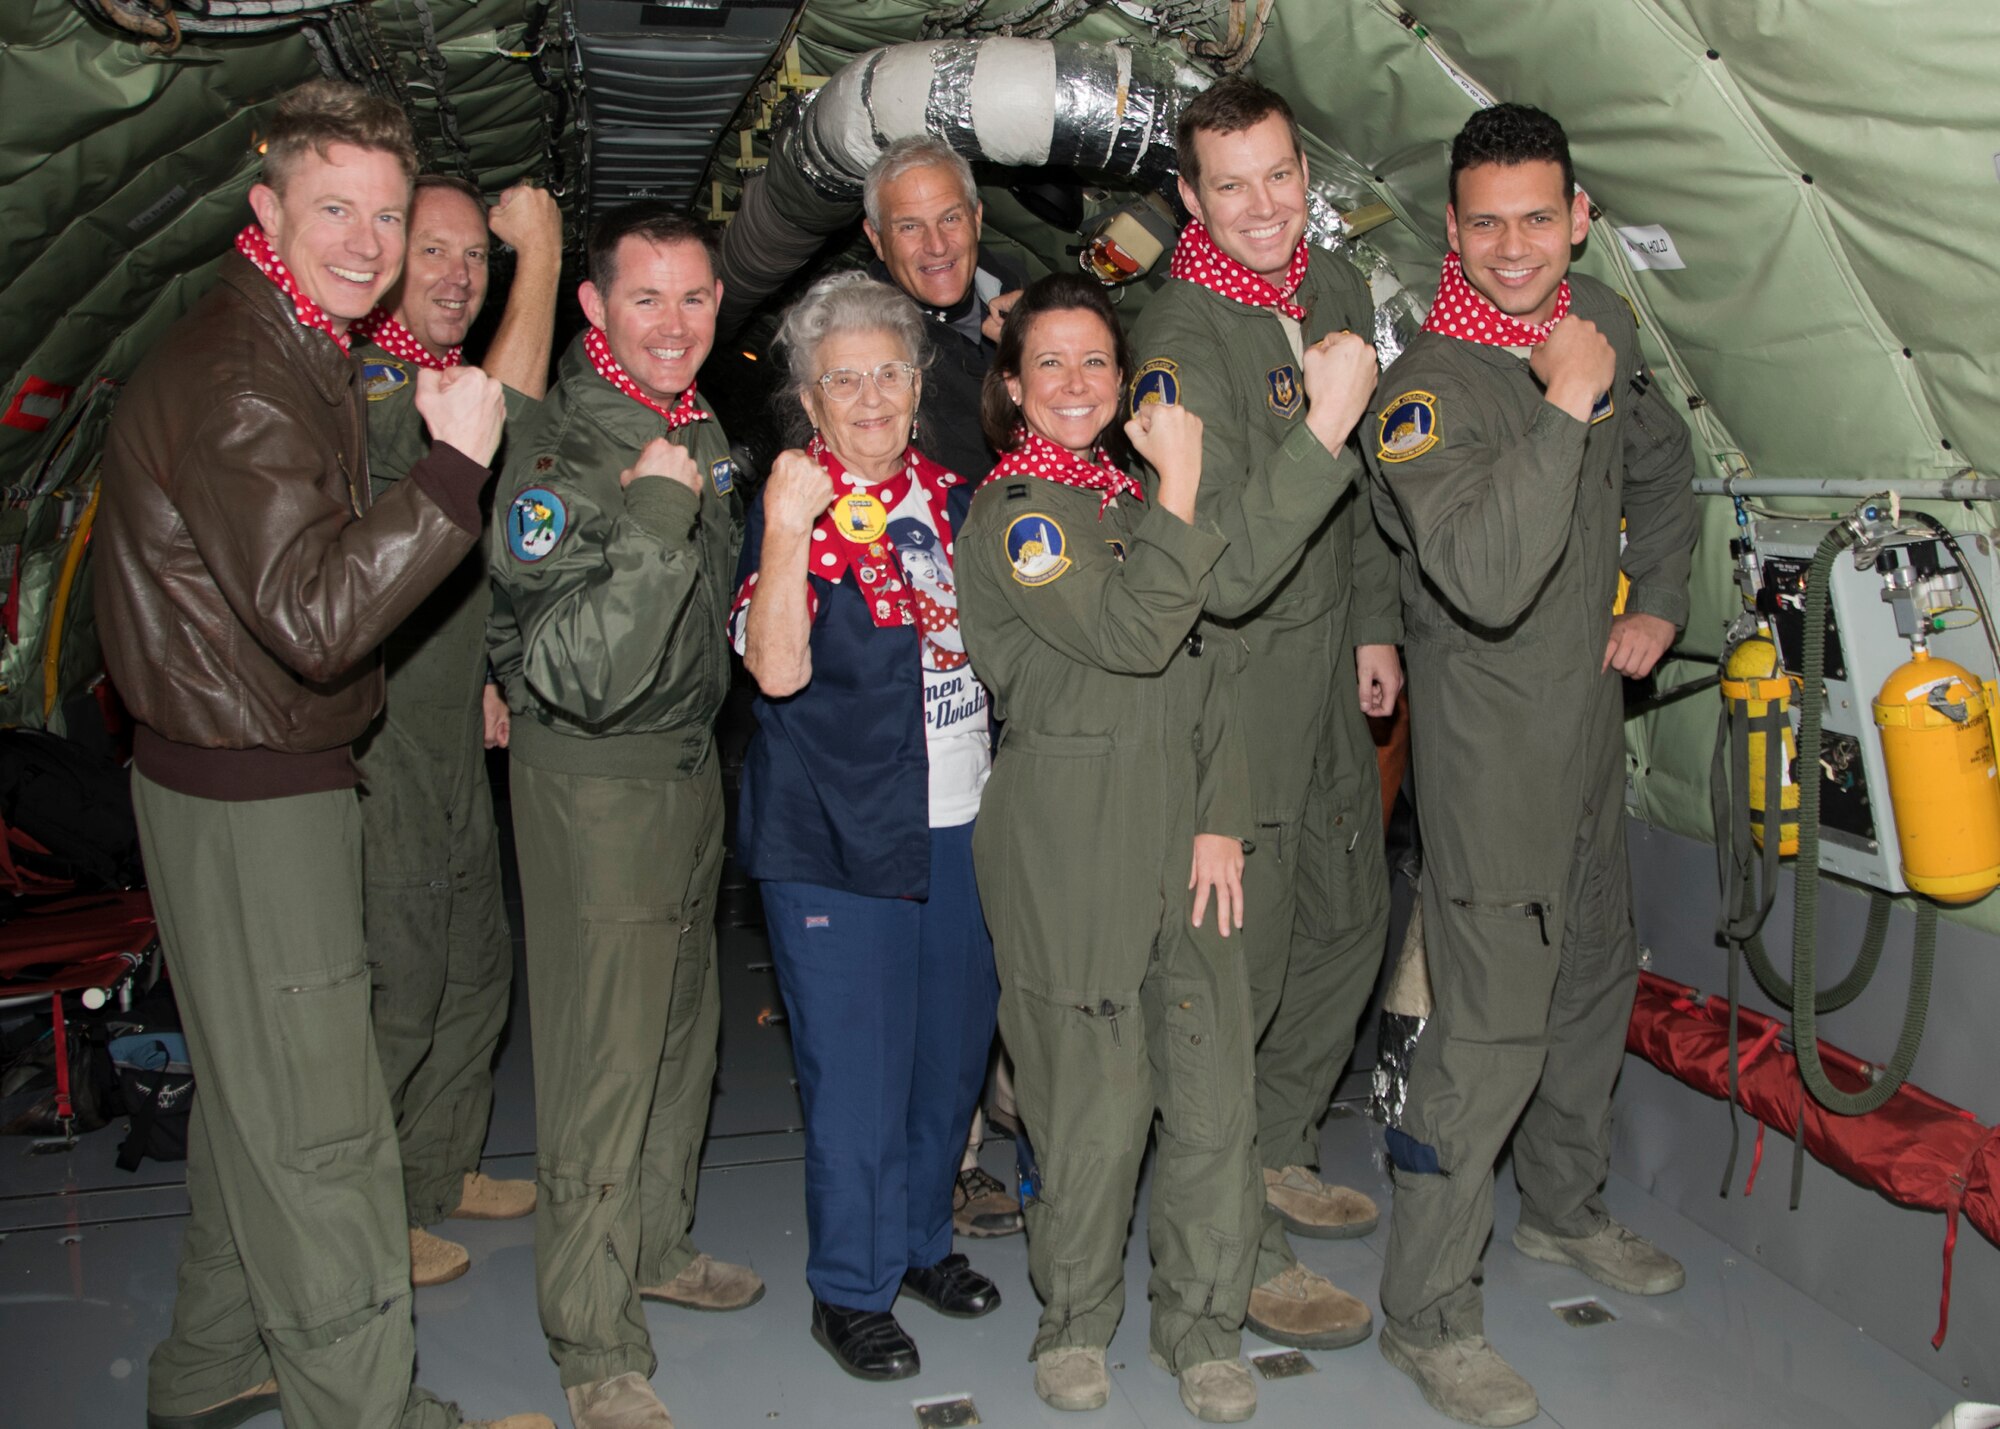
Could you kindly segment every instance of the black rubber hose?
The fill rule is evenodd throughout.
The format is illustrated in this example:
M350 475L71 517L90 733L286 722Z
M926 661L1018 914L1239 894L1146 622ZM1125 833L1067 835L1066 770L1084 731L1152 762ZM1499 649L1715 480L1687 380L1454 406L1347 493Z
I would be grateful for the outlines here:
M1829 1081L1819 1057L1815 997L1824 657L1830 579L1834 560L1854 539L1854 531L1844 522L1830 530L1815 552L1806 589L1802 659L1803 691L1798 742L1800 847L1795 873L1792 1022L1795 1055L1803 1084L1820 1103L1840 1115L1862 1115L1880 1108L1901 1088L1916 1058L1924 1030L1933 976L1937 910L1927 899L1917 902L1912 972L1901 1036L1890 1063L1870 1086L1856 1094L1843 1091Z

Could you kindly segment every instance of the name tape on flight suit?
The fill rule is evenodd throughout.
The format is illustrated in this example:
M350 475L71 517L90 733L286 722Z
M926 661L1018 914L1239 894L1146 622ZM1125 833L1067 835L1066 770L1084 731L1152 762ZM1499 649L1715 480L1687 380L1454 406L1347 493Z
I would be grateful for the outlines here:
M1378 440L1378 459L1394 464L1409 460L1431 449L1442 440L1436 396L1426 391L1412 390L1396 398L1380 415L1380 430Z

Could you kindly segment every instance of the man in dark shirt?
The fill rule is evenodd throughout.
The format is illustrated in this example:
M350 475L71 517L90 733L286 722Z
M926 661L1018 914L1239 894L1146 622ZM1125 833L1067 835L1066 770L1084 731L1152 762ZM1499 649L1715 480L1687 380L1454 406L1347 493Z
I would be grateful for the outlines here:
M871 168L864 185L864 231L879 257L869 273L907 293L931 321L936 354L928 371L914 441L925 454L975 483L984 478L996 459L979 431L980 390L996 349L1000 324L1026 278L1020 266L979 246L983 210L968 162L941 140L922 135L890 144Z

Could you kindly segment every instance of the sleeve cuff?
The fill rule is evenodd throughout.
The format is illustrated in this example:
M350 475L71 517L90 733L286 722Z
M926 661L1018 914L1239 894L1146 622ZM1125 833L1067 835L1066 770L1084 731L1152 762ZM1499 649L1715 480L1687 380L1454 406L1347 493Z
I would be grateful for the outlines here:
M1188 523L1154 503L1134 532L1135 539L1143 539L1165 550L1186 565L1200 578L1211 570L1228 546L1228 540L1212 529Z
M649 476L636 479L623 489L626 511L640 527L664 542L681 543L687 541L698 514L701 495L673 479L659 476Z
M1684 629L1690 613L1690 601L1686 591L1657 585L1649 586L1634 581L1628 592L1625 607L1625 614L1645 614L1669 621L1678 629Z
M481 494L491 474L488 468L477 463L448 443L434 441L429 452L411 471L411 478L456 525L476 537L482 530Z
M1382 615L1356 620L1352 627L1353 642L1356 646L1365 645L1401 645L1404 634L1400 615Z

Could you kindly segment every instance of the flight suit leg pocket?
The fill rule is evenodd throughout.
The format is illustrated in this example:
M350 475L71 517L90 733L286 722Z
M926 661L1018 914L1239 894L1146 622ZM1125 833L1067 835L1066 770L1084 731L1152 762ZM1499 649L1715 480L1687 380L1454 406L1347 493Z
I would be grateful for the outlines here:
M1439 1018L1452 1041L1497 1045L1539 1045L1544 1032L1563 942L1562 909L1555 896L1542 891L1469 889L1461 892L1447 889L1425 903L1425 936Z
M1225 1141L1220 1093L1223 1071L1214 998L1208 985L1199 979L1162 978L1162 1003L1156 1016L1165 1045L1162 1066L1165 1081L1158 1098L1168 1131L1184 1146L1196 1150L1218 1150Z
M679 979L672 964L680 939L680 921L671 908L584 908L575 978L577 1024L571 1031L585 1060L600 1074L649 1077L658 1062L661 1033L671 997Z
M351 968L281 976L270 987L267 1000L273 1037L283 1052L281 1060L285 1102L280 1140L296 1169L312 1170L324 1162L328 1151L376 1130L375 1057L370 1029L370 981L366 965L357 961Z
M1534 890L1443 887L1425 889L1424 938L1434 998L1433 1012L1418 1039L1404 1111L1388 1144L1392 1161L1401 1174L1452 1174L1459 1167L1488 1166L1539 1080L1562 941L1559 906L1550 894Z
M1072 1150L1106 1155L1136 1150L1148 1119L1132 1112L1137 1105L1151 1106L1151 1088L1143 1081L1148 1063L1138 993L1132 988L1063 988L1019 981L1007 991L1021 1003L1015 1023L1025 1034L1026 1045L1009 1045L1015 1063L1043 1068L1043 1076L1022 1080L1017 1090L1037 1083L1048 1099L1045 1107L1023 1109L1031 1124L1048 1125L1051 1140Z

